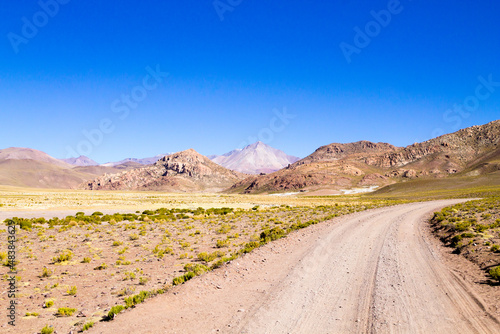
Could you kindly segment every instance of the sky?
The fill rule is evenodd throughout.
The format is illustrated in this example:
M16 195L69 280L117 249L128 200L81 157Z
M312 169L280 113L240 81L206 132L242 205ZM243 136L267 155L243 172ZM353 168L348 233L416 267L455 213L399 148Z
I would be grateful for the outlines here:
M351 0L315 1L276 0L271 2L242 0L192 1L42 0L3 2L0 11L0 112L3 128L0 137L0 148L28 147L40 150L58 158L85 155L101 163L132 157L141 158L193 148L203 155L221 154L260 140L291 155L305 157L322 145L367 140L405 146L473 125L483 124L500 118L500 2L495 1Z

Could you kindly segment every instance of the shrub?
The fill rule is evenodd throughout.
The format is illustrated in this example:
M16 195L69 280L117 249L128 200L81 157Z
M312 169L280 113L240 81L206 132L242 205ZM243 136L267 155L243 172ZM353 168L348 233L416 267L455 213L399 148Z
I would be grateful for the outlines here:
M91 328L92 326L93 328L94 323L95 322L91 321L85 324L84 325L82 329L82 332L87 330Z
M43 327L40 333L43 334L51 334L55 331L54 330L53 328L48 326L47 324L45 327Z
M500 266L497 266L489 271L490 276L494 279L498 281L500 281Z
M225 239L226 240L221 239L219 240L217 240L216 245L217 248L220 248L227 247L229 243L229 240Z
M129 308L141 303L147 298L150 297L151 293L147 291L141 291L140 293L126 298L124 300L126 307L127 308Z
M124 310L126 308L122 305L116 305L111 308L107 315L107 317L109 320L113 320L117 314L118 314Z
M67 290L68 295L74 296L74 294L75 296L77 292L77 288L76 286L72 286L71 288Z
M460 241L464 240L463 239L462 235L455 235L451 240L451 246L453 247L457 247L459 245Z
M53 306L54 305L54 301L50 299L46 299L48 300L45 300L44 304L44 308L49 308Z
M39 316L39 313L33 312L29 313L31 312L28 312L24 315L28 317L30 316L37 317Z
M45 266L42 270L41 278L42 277L49 277L51 276L53 272L46 267Z
M193 272L189 272L181 276L177 277L173 279L173 285L179 285L191 279L197 275Z
M139 284L142 285L146 285L148 281L148 278L144 277L140 277L139 280Z
M480 233L481 233L488 229L489 227L489 225L477 224L475 227L476 231Z
M197 276L202 274L209 270L209 267L205 266L206 265L189 263L185 265L184 268L187 272L192 272Z
M94 268L94 270L103 270L107 268L108 267L106 263L102 263L102 264Z
M77 310L73 308L61 307L62 308L58 308L57 315L60 316L72 316L76 311Z
M123 242L119 241L114 241L112 245L112 246L117 247L115 246L119 246L123 244Z
M495 245L497 244L493 245L492 245L490 249L492 252L499 253L500 251L500 245Z
M202 252L198 254L198 259L207 263L208 263L216 259L216 258L224 256L224 252L220 251L215 251L217 252L210 253Z
M84 257L82 261L82 263L90 263L91 262L91 258L89 257Z
M60 256L57 256L52 259L54 263L61 263L67 261L68 261L73 257L73 253L69 250L65 250L58 255Z

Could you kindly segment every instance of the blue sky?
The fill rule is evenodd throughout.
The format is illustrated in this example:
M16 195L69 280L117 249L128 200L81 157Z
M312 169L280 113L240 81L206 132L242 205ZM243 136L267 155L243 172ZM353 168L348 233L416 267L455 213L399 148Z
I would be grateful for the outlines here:
M500 1L367 1L288 1L258 2L245 0L197 1L113 1L43 0L38 1L11 1L3 4L0 14L0 108L3 124L0 148L15 146L39 149L59 158L76 153L86 154L100 163L131 157L145 157L192 148L205 155L220 154L259 139L290 154L303 157L324 144L362 140L381 141L403 146L472 125L481 124L500 118Z

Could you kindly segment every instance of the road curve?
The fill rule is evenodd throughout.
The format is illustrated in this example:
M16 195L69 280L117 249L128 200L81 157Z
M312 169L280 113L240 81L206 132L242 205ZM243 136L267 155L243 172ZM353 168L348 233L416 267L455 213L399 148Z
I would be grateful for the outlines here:
M112 322L100 323L88 332L96 333L272 333L500 333L500 322L487 312L487 308L474 289L446 266L425 233L424 222L432 212L460 200L445 200L430 202L408 204L371 210L342 217L293 233L287 237L260 248L220 269L194 279L189 282L120 315Z

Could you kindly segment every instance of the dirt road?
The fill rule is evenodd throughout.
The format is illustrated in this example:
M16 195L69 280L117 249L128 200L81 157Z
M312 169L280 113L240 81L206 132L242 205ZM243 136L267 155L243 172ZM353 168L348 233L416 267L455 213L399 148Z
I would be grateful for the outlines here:
M459 201L449 200L403 205L367 211L335 219L292 234L286 238L265 246L223 268L194 279L189 282L120 315L112 322L97 324L89 333L365 333L500 333L500 323L487 312L488 307L471 286L447 267L427 234L424 224L430 213Z

